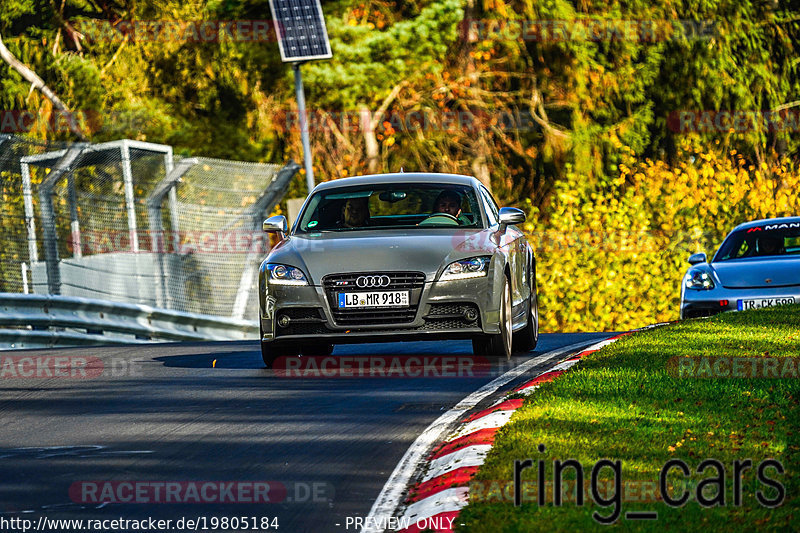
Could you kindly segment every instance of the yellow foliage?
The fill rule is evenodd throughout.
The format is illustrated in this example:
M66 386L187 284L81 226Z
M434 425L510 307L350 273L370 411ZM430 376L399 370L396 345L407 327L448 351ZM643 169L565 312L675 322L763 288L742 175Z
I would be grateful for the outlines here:
M680 284L690 254L701 251L711 255L736 225L753 219L800 215L800 173L796 165L785 159L766 168L752 170L734 159L737 154L733 150L728 157L711 153L694 154L672 167L661 161L637 161L630 156L611 185L592 186L573 171L557 184L547 218L540 217L534 212L525 228L536 254L542 331L603 331L622 330L678 319Z

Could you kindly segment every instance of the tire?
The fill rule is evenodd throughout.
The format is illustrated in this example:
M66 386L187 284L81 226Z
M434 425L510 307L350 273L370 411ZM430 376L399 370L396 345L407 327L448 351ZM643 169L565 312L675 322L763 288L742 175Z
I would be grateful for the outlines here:
M514 335L514 343L515 351L526 352L534 351L538 342L539 330L538 297L537 299L534 292L529 297L529 311L528 322L524 328Z
M280 355L277 350L273 347L271 342L267 342L261 341L261 347L262 359L264 363L266 368L272 368L274 362L276 358Z
M260 340L262 359L267 369L272 368L275 361L278 357L285 356L298 356L300 352L297 346L284 344L273 341L266 341ZM263 338L263 333L260 329L260 338Z
M273 368L273 365L276 359L280 357L295 357L299 355L300 351L297 346L284 344L275 342L266 342L262 341L261 344L262 359L266 368Z
M319 343L303 345L301 349L302 354L306 356L326 356L331 355L334 347L333 344Z
M511 292L510 283L506 277L504 283L500 309L500 333L486 336L482 338L473 339L473 353L476 355L482 355L510 360L512 352L512 337Z
M534 267L529 273L529 283L532 288L529 296L528 317L528 322L524 328L514 335L514 339L515 351L528 352L532 351L537 347L539 332L539 320L538 295L536 281L536 273Z

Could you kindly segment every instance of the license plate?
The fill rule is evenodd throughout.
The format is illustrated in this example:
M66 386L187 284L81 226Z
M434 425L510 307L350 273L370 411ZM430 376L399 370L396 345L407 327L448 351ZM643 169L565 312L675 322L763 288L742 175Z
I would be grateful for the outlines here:
M739 311L784 305L795 303L795 297L778 297L776 298L748 299L741 299L737 300L737 308Z
M369 308L392 307L405 307L409 306L409 291L378 291L374 292L338 293L338 306L340 309L349 308Z

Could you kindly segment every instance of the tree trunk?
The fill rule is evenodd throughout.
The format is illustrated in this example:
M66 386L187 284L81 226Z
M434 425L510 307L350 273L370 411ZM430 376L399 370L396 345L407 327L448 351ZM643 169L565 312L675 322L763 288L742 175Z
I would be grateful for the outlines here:
M378 170L379 156L379 145L375 133L376 124L369 109L363 104L360 108L360 116L361 124L360 126L363 130L366 152L367 166L369 174L373 174Z
M473 149L474 157L471 163L471 169L474 177L483 183L490 192L492 191L491 181L491 177L489 169L488 160L489 151L484 133L482 132L473 144Z

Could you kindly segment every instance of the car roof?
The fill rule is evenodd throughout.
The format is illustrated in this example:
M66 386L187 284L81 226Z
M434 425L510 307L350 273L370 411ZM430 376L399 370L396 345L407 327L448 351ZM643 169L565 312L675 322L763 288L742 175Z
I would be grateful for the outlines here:
M438 184L475 186L480 182L474 177L463 175L439 173L411 172L407 173L393 173L369 175L354 177L342 178L324 182L316 186L314 190L319 191L332 188L356 186L375 184L392 184L403 183L407 184L416 183L429 183Z
M739 225L735 227L732 231L736 231L744 229L748 229L761 226L768 224L795 223L800 223L800 216L796 216L792 217L786 217L766 219L761 219L747 222Z

